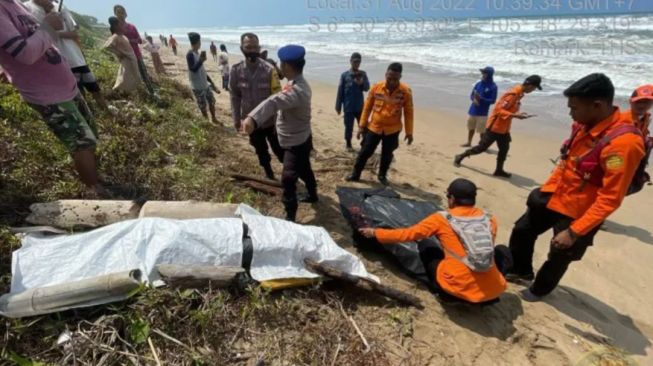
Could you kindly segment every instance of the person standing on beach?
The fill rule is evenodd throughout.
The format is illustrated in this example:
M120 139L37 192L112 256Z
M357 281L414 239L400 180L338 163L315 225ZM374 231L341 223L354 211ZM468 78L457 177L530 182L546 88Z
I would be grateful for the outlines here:
M246 33L241 36L241 50L246 59L232 67L230 77L230 95L234 127L240 131L243 117L248 115L252 110L273 95L278 93L281 89L280 83L275 69L260 57L260 47L258 35L251 33ZM267 126L257 128L253 133L249 134L250 145L254 147L261 167L263 168L268 179L275 179L271 163L271 158L268 148L269 147L280 162L284 162L284 151L280 145L274 124L275 114L271 114L268 121L258 120L259 126Z
M488 116L490 106L496 102L498 89L497 84L493 81L493 77L495 70L490 65L480 70L482 77L480 81L476 83L471 93L470 98L472 102L468 112L468 119L467 123L468 133L468 141L461 147L471 147L474 134L476 131L480 136L485 132Z
M177 40L172 36L174 35L170 35L169 44L172 49L174 55L177 56L177 45L178 47Z
M214 42L213 40L210 45L210 51L212 55L214 62L218 63L218 56L217 47Z
M222 78L222 86L225 91L229 91L229 82L230 74L229 55L226 47L224 44L220 44L220 53L218 58L219 68L221 72Z
M88 65L81 49L79 34L79 27L68 9L64 6L60 12L62 18L64 23L64 28L60 31L56 32L56 46L65 58L77 80L78 87L81 92L87 91L90 92L100 109L104 110L108 109L107 103L95 76ZM37 20L42 21L48 13L55 11L55 5L52 0L31 0L25 4L30 10L32 14Z
M399 136L405 124L405 140L409 146L413 141L413 132L414 114L412 90L405 84L400 82L402 75L403 67L401 63L393 63L388 66L385 76L386 80L375 84L371 89L366 99L359 125L357 136L359 140L363 137L362 147L357 157L353 171L345 180L356 182L360 180L361 174L368 160L374 153L379 144L382 143L381 160L378 175L379 182L384 185L388 185L387 174L394 156L394 151L399 147ZM402 114L404 123L402 125Z
M124 34L129 41L136 57L141 77L149 93L152 95L154 94L154 89L141 53L140 47L143 43L137 28L132 24L127 22L127 13L125 8L121 5L114 5L114 14L123 24Z
M285 78L283 74L276 61L268 56L268 50L263 50L261 53L261 58L272 65L276 70L280 80L282 80Z
M201 113L206 118L208 119L207 106L210 112L210 119L212 123L217 123L215 106L216 100L213 91L220 93L207 73L204 64L207 59L205 50L200 52L201 46L201 37L199 33L192 32L188 34L191 47L186 56L186 58L189 74L190 85Z
M156 74L162 75L166 73L164 65L159 53L160 51L160 45L153 43L153 37L149 36L146 38L147 42L144 49L150 53Z
M361 54L357 52L351 55L350 62L351 68L343 73L340 78L336 102L336 112L339 116L344 109L345 140L347 150L353 151L352 142L354 123L356 120L359 124L364 104L364 93L370 90L370 84L366 72L360 69L362 58Z
M513 118L522 119L527 119L534 116L528 114L519 112L522 98L536 89L542 90L541 83L541 77L537 75L531 75L520 85L514 87L500 98L487 122L486 131L482 136L479 144L456 156L454 160L454 165L459 168L463 160L471 156L480 154L486 151L496 142L499 149L495 172L492 174L497 177L510 178L512 175L504 170L504 164L508 154L511 140L510 131Z
M120 21L117 17L110 17L108 21L110 28L111 35L103 45L102 49L114 54L120 63L117 73L116 81L112 90L124 93L129 93L139 88L142 84L142 80L139 75L137 60L129 41L124 34L124 23Z
M650 132L651 115L650 111L653 106L653 84L639 86L632 94L630 100L630 108L622 113L622 118L629 121L640 130L645 140L645 156L639 166L633 182L628 192L629 195L639 192L647 183L650 183L650 175L646 173L646 169L653 147L653 138Z
M278 54L281 64L281 68L289 81L282 91L271 96L249 113L242 123L243 133L251 134L257 129L264 129L275 123L274 115L278 113L276 127L280 145L284 148L282 181L283 187L283 203L285 207L287 220L295 222L298 206L298 198L296 194L296 185L298 178L304 182L308 192L308 196L300 198L300 202L311 203L318 203L317 183L311 166L310 155L313 149L311 125L311 101L312 93L311 88L303 76L303 71L305 64L305 47L294 45L289 45L279 49Z
M581 260L605 220L621 205L638 166L645 153L641 132L627 119L623 118L619 108L613 105L615 90L611 80L603 74L590 74L571 85L564 93L567 98L571 116L575 122L572 135L563 146L558 164L544 185L532 191L527 200L528 211L515 223L510 239L510 247L515 264L507 279L514 282L530 282L529 288L520 292L525 301L536 301L552 292L558 284L572 262ZM554 233L547 259L535 276L532 264L535 243L538 236L552 228Z
M69 151L80 180L91 192L102 197L107 193L100 183L97 170L95 149L98 137L93 117L77 86L77 81L65 59L55 46L58 32L64 30L64 21L59 13L48 12L40 23L19 0L2 0L0 4L0 68L1 72L0 79L10 82L19 92L26 103L41 116L51 131Z

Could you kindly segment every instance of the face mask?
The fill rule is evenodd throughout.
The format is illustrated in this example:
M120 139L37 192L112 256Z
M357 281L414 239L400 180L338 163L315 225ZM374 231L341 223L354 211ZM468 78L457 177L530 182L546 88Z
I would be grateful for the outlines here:
M260 56L260 53L256 52L243 52L243 53L247 60L251 62L255 62Z

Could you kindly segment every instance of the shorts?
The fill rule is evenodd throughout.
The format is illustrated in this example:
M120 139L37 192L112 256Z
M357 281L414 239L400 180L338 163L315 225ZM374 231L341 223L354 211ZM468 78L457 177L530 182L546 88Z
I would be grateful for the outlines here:
M470 115L467 122L467 127L469 131L473 131L474 129L477 133L481 134L485 132L488 117L486 116L472 116Z
M79 93L73 100L45 106L30 103L29 105L41 115L49 128L71 153L77 151L94 149L97 144L97 130L91 112L82 96Z
M76 67L71 69L77 80L78 87L81 91L86 90L91 93L95 93L100 92L100 87L95 76L92 72L89 67L85 65L85 66Z
M201 111L205 111L208 105L215 105L216 100L210 87L203 90L193 90L198 106Z

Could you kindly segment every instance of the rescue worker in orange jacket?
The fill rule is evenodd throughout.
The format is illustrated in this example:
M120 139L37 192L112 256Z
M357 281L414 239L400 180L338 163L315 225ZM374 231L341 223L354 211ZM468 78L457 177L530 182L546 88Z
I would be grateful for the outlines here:
M353 171L345 180L350 181L359 181L362 172L368 160L374 153L379 144L382 143L382 148L378 179L383 185L388 185L387 174L393 158L393 154L399 145L399 136L403 128L402 121L402 114L406 130L404 139L410 146L413 141L413 125L414 117L412 90L405 84L400 82L403 69L402 63L391 63L385 74L386 80L376 84L371 88L365 103L360 121L357 137L359 140L364 135L362 146L357 158Z
M651 110L653 107L653 84L649 84L638 87L633 93L630 99L630 109L622 113L623 118L631 121L642 133L646 141L646 155L644 161L648 162L651 151L653 148L653 138L650 133L651 115Z
M528 301L535 301L553 291L563 276L571 262L580 260L604 221L620 206L644 153L644 145L642 137L638 130L630 127L630 122L624 119L618 107L613 106L614 87L610 79L603 74L591 74L574 83L563 93L567 98L571 116L580 128L576 128L571 139L567 141L558 164L545 184L531 193L527 201L528 211L515 223L510 240L510 247L515 263L508 279L512 281L533 281L528 289L522 291L522 297ZM538 236L553 228L554 234L547 259L534 277L532 262L535 242ZM595 156L596 162L589 174L585 165L581 165L587 156ZM599 152L593 148L607 137L611 139Z
M519 112L522 98L536 89L542 90L541 83L541 77L537 75L531 75L520 85L514 87L500 98L487 122L486 131L482 136L479 144L456 156L454 160L454 166L459 167L464 159L471 156L480 154L488 150L490 146L496 142L499 149L495 171L493 175L498 177L509 178L512 176L504 170L504 163L507 157L511 141L510 130L513 118L522 119L526 119L534 116L528 114Z
M494 264L487 272L474 272L465 264L461 260L466 254L463 244L445 216L437 213L428 217L419 223L409 228L401 229L382 229L364 228L359 230L362 235L369 238L374 238L382 244L392 244L420 240L434 236L440 241L442 248L438 247L420 248L420 256L429 279L430 288L445 299L450 296L472 303L482 303L497 299L506 289L506 282L502 274L509 269L511 261L508 248L504 246L495 246ZM474 183L468 180L460 178L452 182L447 191L449 214L460 217L483 217L486 213L475 206L477 189ZM496 220L493 215L490 220L490 233L493 243L496 236L497 227Z

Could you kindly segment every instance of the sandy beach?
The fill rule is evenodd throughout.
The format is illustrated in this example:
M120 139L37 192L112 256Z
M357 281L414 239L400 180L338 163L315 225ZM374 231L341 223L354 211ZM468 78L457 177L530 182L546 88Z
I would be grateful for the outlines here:
M302 206L299 215L301 223L325 226L340 245L360 255L365 261L367 268L387 283L419 296L427 305L424 311L414 311L415 323L411 341L398 341L410 357L393 356L397 364L454 365L575 365L590 353L598 354L608 352L612 344L641 365L653 364L651 341L653 337L653 292L647 278L653 274L653 236L650 231L650 209L653 205L653 186L625 200L619 211L610 218L581 262L573 263L558 289L543 302L531 304L521 301L516 293L522 288L512 284L498 305L482 308L444 308L423 286L416 283L383 258L373 253L358 253L351 239L351 231L339 211L335 187L348 184L343 180L351 168L356 154L345 152L342 119L334 112L335 85L309 78L313 91L313 135L317 152L314 161L322 201L314 207ZM525 212L527 194L545 180L553 167L550 160L557 157L561 140L548 134L537 134L537 129L516 128L506 169L514 174L511 180L492 178L496 155L484 154L465 161L463 167L455 168L452 163L454 155L462 151L460 145L465 137L466 110L456 111L417 107L415 119L415 142L412 146L400 145L389 176L391 184L400 194L425 200L438 200L443 194L449 182L457 177L465 177L475 182L480 188L479 205L497 216L499 223L498 243L507 243L513 223ZM188 83L184 56L187 48L181 45L178 57L174 57L168 48L162 54L171 76ZM217 95L221 123L231 124L228 92ZM542 235L536 247L535 263L536 269L546 257L551 234ZM378 186L374 175L367 170L359 187ZM213 80L221 80L216 62L208 61L206 65ZM551 121L535 118L521 123L545 124ZM244 153L255 154L243 136ZM376 73L370 75L372 83L380 80ZM524 109L528 109L529 97L525 98ZM241 57L234 56L231 63L239 61ZM283 215L280 203L277 216ZM344 59L342 72L348 67ZM557 108L566 109L561 103Z

